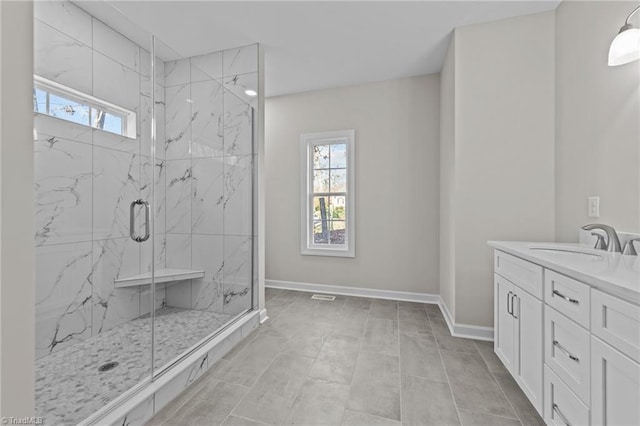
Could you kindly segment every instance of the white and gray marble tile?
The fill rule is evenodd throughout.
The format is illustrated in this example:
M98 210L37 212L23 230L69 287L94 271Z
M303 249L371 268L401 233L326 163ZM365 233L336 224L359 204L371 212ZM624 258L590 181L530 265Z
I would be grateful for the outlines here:
M149 79L142 77L141 82L140 104L139 111L139 126L137 131L141 146L141 155L145 155L149 156L153 155L157 158L165 159L165 144L166 140L165 133L165 106L164 95L165 89L156 84L155 97L155 129L156 133L155 138L156 142L155 151L152 151L152 123L153 125L152 116L153 112L150 86L151 86Z
M34 17L61 32L89 46L92 46L92 17L87 13L69 1L65 0L41 0L34 3Z
M191 148L192 152L192 157L214 157L224 155L223 149L224 125L223 102L223 88L219 83L213 80L195 83L191 85L191 97L192 101L191 108L193 119L191 128L192 142Z
M192 236L190 233L186 234L172 234L168 233L166 236L166 268L191 269L192 257ZM184 280L178 282L172 283L166 287L166 300L168 305L181 308L188 309L192 309L192 280Z
M191 160L166 160L166 231L169 233L191 233L191 194L193 174L192 173Z
M208 354L200 358L189 367L172 379L165 385L160 388L156 393L155 409L157 413L160 410L186 389L189 386L198 378L208 370ZM158 362L157 368L162 367Z
M251 282L252 262L252 237L224 235L224 266L223 277L225 285L225 293L227 292L227 288L231 289L230 285L249 286Z
M146 315L150 313L151 299L151 285L141 286L140 293L140 315ZM166 287L171 284L162 283L160 284L156 284L155 289L155 310L163 308L166 303Z
M223 76L222 69L223 51L219 51L207 54L191 57L191 82L201 81L221 78Z
M191 232L199 234L223 234L223 209L225 200L224 193L224 158L216 158L206 159L202 158L193 160L192 171L192 199Z
M151 239L145 242L140 244L140 255L141 273L147 272L151 271L152 256L155 256L155 269L166 269L166 234L164 233L156 233L155 238L153 239L155 251L153 254L150 249Z
M37 141L34 141L34 152L35 238L35 246L84 241L90 241L92 237L92 147L88 144L68 140L40 133Z
M225 155L248 155L252 154L253 144L252 107L241 100L232 93L225 91L224 96L224 147Z
M140 316L140 290L138 286L120 288L116 288L113 280L140 274L140 253L138 243L127 237L93 242L93 336Z
M253 44L242 47L226 50L223 53L223 76L225 77L240 74L244 74L258 71L258 44Z
M91 144L92 142L92 130L90 127L77 124L57 118L52 117L42 114L34 113L34 126L37 134L43 133L49 135L54 135L59 138L66 139Z
M191 157L191 123L194 119L191 109L191 105L192 101L191 96L190 85L185 85L169 87L165 89L165 97L166 101L165 112L165 159L186 159Z
M190 82L190 62L189 58L182 59L164 62L164 73L165 87L169 87L187 84Z
M36 248L35 253L36 268L35 275L36 282L35 301L36 330L35 335L36 358L40 358L46 355L60 350L79 341L91 336L91 272L92 256L91 241L82 243L64 244Z
M225 157L224 172L224 235L243 235L248 236L252 234L252 174L253 160L255 156L245 156L241 157Z
M34 74L41 76L85 93L91 93L92 87L92 51L90 47L56 30L39 20L34 20Z
M138 155L140 152L140 143L139 139L130 138L125 136L98 129L93 129L93 144L98 147L117 150Z
M192 280L184 280L180 281L176 281L167 286L165 294L166 294L166 302L168 306L184 309L192 309Z
M141 159L140 184L140 198L149 202L151 206L151 218L155 234L165 233L166 227L166 161L159 159L153 160L149 157L142 156ZM144 219L138 222L139 226L138 233L144 233ZM152 179L152 172L154 175Z
M205 277L197 280L192 280L192 308L197 309L218 312L222 312L223 298L223 275L224 257L223 253L224 247L224 237L219 235L202 235L192 234L192 269L203 269L205 272Z
M122 417L113 423L116 425L132 426L143 425L150 419L154 416L154 397L153 395L147 398L139 404L132 410Z
M239 284L232 284L224 283L224 294L223 311L225 314L236 315L251 308L252 303L251 296L250 281L247 281L247 284L243 285Z
M243 74L228 76L217 81L224 85L224 88L235 95L241 100L255 108L257 108L257 96L250 96L245 92L250 89L256 93L258 92L258 73L249 73L247 74Z
M151 63L150 52L142 46L140 50L140 72L143 78L150 78L151 74ZM156 84L164 88L165 84L165 68L164 70L165 63L157 57L155 59L156 80Z
M111 149L102 148L95 146L93 150L94 177L93 192L93 239L98 240L110 238L128 237L130 233L129 224L129 211L130 203L139 197L140 167L140 160L139 156ZM137 209L137 214L140 215L141 209Z
M176 234L166 233L166 268L189 269L191 268L191 256L192 234Z
M94 17L93 20L93 49L137 72L140 71L140 47L124 36Z
M93 95L101 99L132 111L137 112L139 105L140 83L140 75L136 72L106 56L100 53L93 51Z

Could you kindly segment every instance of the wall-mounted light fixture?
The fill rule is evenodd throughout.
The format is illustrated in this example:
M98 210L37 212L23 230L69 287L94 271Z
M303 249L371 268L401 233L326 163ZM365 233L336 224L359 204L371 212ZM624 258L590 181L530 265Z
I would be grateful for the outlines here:
M640 59L640 30L629 23L629 20L640 8L639 6L629 14L619 32L612 42L610 47L608 61L608 66L616 66L625 64Z

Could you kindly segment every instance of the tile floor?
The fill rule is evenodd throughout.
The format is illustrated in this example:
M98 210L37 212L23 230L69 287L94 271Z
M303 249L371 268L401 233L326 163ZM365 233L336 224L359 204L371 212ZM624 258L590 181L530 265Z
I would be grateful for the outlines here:
M35 407L36 415L44 417L47 423L53 425L69 425L78 423L127 390L150 377L151 347L151 323L148 315L145 315L36 360ZM169 307L156 310L155 338L157 347L163 350L156 350L156 366L161 367L175 359L200 340L226 324L234 315ZM114 369L104 372L97 371L102 364L113 361L120 363Z
M310 300L311 293L267 289L267 307L269 320L223 358L185 392L154 417L147 425L259 425L263 424L332 425L515 425L545 424L494 354L491 343L452 337L437 306L413 303L339 296L332 302Z

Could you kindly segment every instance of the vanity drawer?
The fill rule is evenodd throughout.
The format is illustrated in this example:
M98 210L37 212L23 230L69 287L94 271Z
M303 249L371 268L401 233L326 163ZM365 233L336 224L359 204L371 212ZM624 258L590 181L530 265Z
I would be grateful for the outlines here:
M587 403L590 401L590 333L546 304L545 306L545 362L581 400Z
M560 426L573 425L589 425L589 409L580 400L551 370L548 366L545 366L544 375L544 399L544 420L547 425L556 425Z
M592 301L591 332L598 337L611 345L640 364L640 307L619 299L597 290L592 290Z
M587 329L589 328L590 298L590 287L578 281L547 269L545 272L545 303L547 304Z
M503 252L496 250L494 256L494 260L495 272L504 278L541 300L543 296L543 292L542 267Z

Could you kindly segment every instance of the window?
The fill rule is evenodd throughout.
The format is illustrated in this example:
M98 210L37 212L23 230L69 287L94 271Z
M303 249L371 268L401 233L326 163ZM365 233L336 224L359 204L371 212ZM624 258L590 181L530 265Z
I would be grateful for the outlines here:
M301 135L302 194L301 233L302 240L301 251L303 255L317 255L351 257L355 257L354 170L354 146L355 134L354 130L306 134Z
M132 138L136 138L136 116L135 112L130 111L47 79L34 75L34 88L33 92L34 112L44 114L78 124L83 125Z

